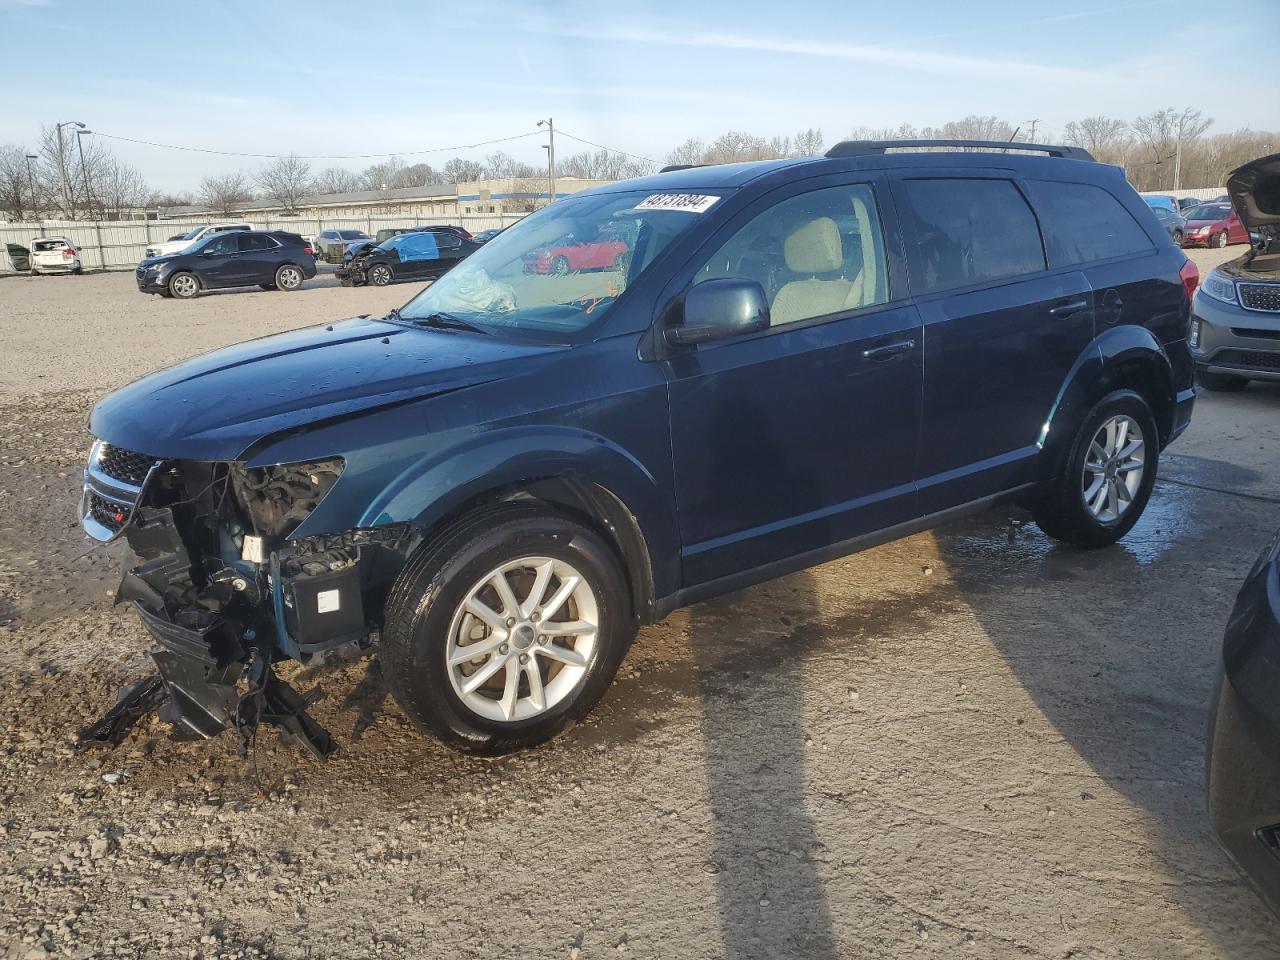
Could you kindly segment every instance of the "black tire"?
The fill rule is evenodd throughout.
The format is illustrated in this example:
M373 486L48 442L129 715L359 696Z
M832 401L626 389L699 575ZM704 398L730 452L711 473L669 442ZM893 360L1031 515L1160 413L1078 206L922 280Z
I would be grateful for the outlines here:
M193 273L181 271L172 276L168 283L168 291L173 298L180 299L191 299L199 294L201 286L200 281Z
M370 284L377 286L384 286L390 284L394 278L393 274L389 266L382 264L376 264L366 272L367 279Z
M606 692L637 631L625 581L614 553L597 533L573 519L542 506L528 503L499 505L472 513L424 545L402 571L388 598L382 647L390 690L415 725L455 749L474 754L498 754L533 746L552 738L585 716ZM597 639L583 676L559 703L528 719L507 721L485 718L466 705L454 689L445 657L454 615L476 583L494 568L525 556L544 556L569 562L590 585L595 595L598 618Z
M273 286L280 291L293 292L301 288L305 278L301 268L292 264L284 264L277 269Z
M570 271L569 261L563 256L558 256L552 261L551 268L551 272L557 276L566 276Z
M1175 243L1180 247L1182 246L1184 238L1183 232L1180 230L1174 230L1172 237Z
M1212 247L1220 249L1225 248L1228 244L1227 232L1225 230L1215 235L1211 242Z
M1150 407L1141 395L1131 390L1117 390L1101 398L1079 424L1060 470L1033 508L1033 516L1038 526L1050 537L1082 548L1093 549L1111 545L1123 537L1140 518L1150 497L1158 469L1159 445L1158 427ZM1105 522L1094 516L1085 501L1084 473L1086 459L1095 436L1109 420L1118 415L1125 415L1135 422L1142 433L1144 464L1140 481L1127 508L1114 519Z
M1197 369L1195 376L1197 384L1210 391L1217 392L1239 392L1248 386L1249 378L1227 374L1219 374Z

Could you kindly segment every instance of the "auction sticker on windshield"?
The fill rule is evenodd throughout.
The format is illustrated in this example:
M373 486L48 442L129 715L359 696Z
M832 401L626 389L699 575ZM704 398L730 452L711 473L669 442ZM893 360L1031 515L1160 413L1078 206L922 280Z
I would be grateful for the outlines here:
M659 194L651 195L635 206L635 210L663 210L702 213L709 209L720 198L716 196L678 193L679 194Z

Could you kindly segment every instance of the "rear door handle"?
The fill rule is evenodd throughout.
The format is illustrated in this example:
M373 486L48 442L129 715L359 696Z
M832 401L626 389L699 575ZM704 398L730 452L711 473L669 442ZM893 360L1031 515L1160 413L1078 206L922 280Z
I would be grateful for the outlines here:
M863 358L870 360L885 360L914 349L916 345L915 339L907 339L870 348L863 350Z
M1054 307L1049 310L1050 315L1057 317L1067 317L1086 309L1089 306L1085 300L1081 299L1067 302Z

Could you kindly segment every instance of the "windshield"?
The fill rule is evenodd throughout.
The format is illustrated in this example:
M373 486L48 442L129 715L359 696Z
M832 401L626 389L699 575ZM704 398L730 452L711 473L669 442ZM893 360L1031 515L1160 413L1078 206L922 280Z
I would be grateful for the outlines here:
M206 229L206 226L202 225L194 228L187 233L182 235L179 240L187 241L194 240L202 231Z
M1187 220L1198 220L1215 221L1224 219L1228 216L1230 207L1223 205L1203 205L1190 208L1183 214Z
M410 301L400 312L404 320L426 319L441 313L484 328L509 329L550 336L577 333L601 318L629 285L633 284L666 246L690 228L720 197L649 193L636 191L573 197L551 204L499 234Z

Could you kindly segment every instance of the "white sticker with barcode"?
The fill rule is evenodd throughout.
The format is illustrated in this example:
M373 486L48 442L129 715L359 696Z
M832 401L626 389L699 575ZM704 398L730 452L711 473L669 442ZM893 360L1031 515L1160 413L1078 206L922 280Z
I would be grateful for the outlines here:
M317 612L321 614L338 611L340 608L340 593L338 589L322 591L317 594Z
M635 210L664 210L697 213L704 213L721 198L717 196L676 193L678 194L652 194L636 205Z

